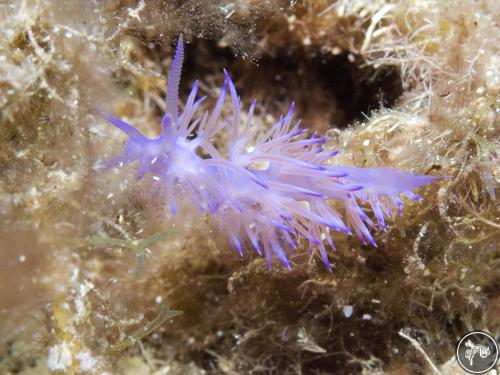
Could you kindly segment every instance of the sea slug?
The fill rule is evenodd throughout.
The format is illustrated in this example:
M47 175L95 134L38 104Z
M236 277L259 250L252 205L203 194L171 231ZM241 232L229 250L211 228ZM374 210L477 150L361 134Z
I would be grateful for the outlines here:
M299 239L306 240L311 251L318 250L326 267L331 270L326 245L335 248L331 232L340 231L350 234L356 233L362 243L377 246L370 229L387 229L385 218L403 210L402 194L415 201L421 198L411 191L416 187L436 181L441 178L402 172L389 168L361 168L331 165L327 162L339 152L322 148L329 138L313 135L308 137L305 130L300 128L300 122L293 122L293 103L288 113L266 131L253 122L255 100L250 106L244 122L241 115L243 108L233 83L225 70L225 80L219 97L212 111L196 116L198 107L205 98L196 99L198 84L194 83L183 112L178 112L178 91L183 59L183 40L180 36L169 74L166 95L166 112L162 120L160 137L148 139L134 127L116 118L106 115L107 120L128 136L124 152L105 163L108 168L138 161L137 176L142 177L150 173L160 188L173 215L177 210L177 202L185 197L203 213L209 213L240 255L249 246L265 258L268 268L272 267L273 258L278 258L287 268L291 268L287 254L298 248ZM213 140L223 131L227 132L227 153L223 154L212 144ZM223 120L220 115L228 90L232 107L232 116ZM341 202L345 211L345 221L331 204L332 200ZM371 219L359 204L365 202L371 206L375 219Z

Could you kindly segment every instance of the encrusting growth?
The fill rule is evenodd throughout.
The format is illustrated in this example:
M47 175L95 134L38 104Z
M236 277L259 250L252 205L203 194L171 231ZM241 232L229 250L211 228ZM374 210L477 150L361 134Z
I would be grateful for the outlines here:
M328 161L339 152L326 150L322 146L329 138L313 136L307 137L299 122L292 123L294 109L292 104L288 113L265 132L253 122L254 102L250 106L244 124L241 118L242 106L233 83L226 70L222 90L213 110L195 118L196 111L204 98L196 100L197 82L195 82L182 113L178 114L178 90L183 58L183 40L180 36L168 79L166 99L166 111L161 124L161 136L150 140L132 126L114 117L106 116L107 120L126 134L129 138L122 154L106 162L107 168L138 161L138 178L152 173L169 205L172 215L176 213L178 200L185 196L203 213L208 213L214 217L221 231L225 233L240 256L245 246L250 245L260 255L264 256L270 269L275 256L288 268L291 267L286 253L297 248L299 236L308 241L310 250L318 249L327 268L331 270L325 243L334 248L331 231L354 232L364 244L377 245L369 230L374 228L387 229L385 218L391 216L395 210L402 213L403 205L400 194L417 201L421 198L411 191L415 188L442 178L407 173L388 168L360 168L330 165ZM212 140L224 129L227 133L227 155L222 155L212 144ZM221 111L228 88L232 106L232 118L221 119ZM342 201L347 219L342 221L340 213L329 204L330 200ZM360 206L360 202L370 203L377 222L372 221Z

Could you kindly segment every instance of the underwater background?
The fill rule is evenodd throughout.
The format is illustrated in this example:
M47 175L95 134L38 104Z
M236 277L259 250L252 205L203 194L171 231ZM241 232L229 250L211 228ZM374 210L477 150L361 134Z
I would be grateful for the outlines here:
M494 0L301 0L296 1L122 0L90 1L0 0L0 353L0 374L463 374L454 357L456 342L469 330L483 330L500 337L499 165L500 65L500 4ZM259 237L267 228L255 230L248 210L218 218L219 187L206 199L204 187L213 180L205 179L201 191L186 182L176 186L176 212L155 178L156 166L138 179L138 163L101 167L122 152L128 138L107 120L111 116L134 126L143 136L153 139L168 131L164 116L192 108L188 96L197 80L197 119L219 108L220 129L209 136L211 146L194 149L192 158L208 164L210 153L230 156L237 139L223 120L234 119L234 110L241 101L241 125L250 118L258 127L254 135L263 137L285 118L293 101L293 124L300 119L304 146L333 157L320 163L327 171L354 175L353 167L378 169L376 175L359 174L358 185L406 186L405 174L392 176L386 168L424 177L428 183L413 190L422 200L401 198L405 211L392 210L381 225L373 195L361 196L356 216L334 199L327 204L352 229L368 226L377 248L365 233L352 235L338 222L321 222L328 230L295 225L296 238L288 237L287 212L311 208L307 197L322 198L305 183L324 171L292 150L289 143L248 164L254 178L239 170L223 187L230 197L235 183L258 197L250 204L253 213L280 214L276 238ZM306 175L289 186L276 185L304 207L282 204L283 212L275 209L276 196L267 200L267 210L258 202L267 187L266 172L274 160ZM164 98L180 34L183 38L184 54L179 86L177 104ZM231 236L240 220L253 230L236 242ZM254 235L258 244L274 242L268 259L254 251ZM204 128L193 126L185 141L200 139ZM141 154L140 160L156 163L155 156ZM191 171L182 159L177 171ZM400 189L379 199L398 197ZM224 67L234 83L234 94L225 73ZM227 99L217 105L225 87ZM255 150L239 145L248 156ZM342 176L329 176L342 185ZM325 243L326 261L319 243ZM330 233L336 249L328 245Z

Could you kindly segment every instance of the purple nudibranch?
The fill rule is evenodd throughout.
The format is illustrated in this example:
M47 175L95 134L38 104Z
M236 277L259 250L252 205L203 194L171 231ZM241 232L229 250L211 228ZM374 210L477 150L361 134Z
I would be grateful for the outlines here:
M313 136L308 139L299 122L292 123L294 108L292 103L289 112L264 133L253 121L254 101L242 121L242 106L233 83L225 70L225 80L214 108L200 117L194 117L203 98L196 100L198 85L195 81L182 113L178 114L178 91L183 59L182 35L178 41L174 58L171 65L166 92L166 112L162 120L160 137L148 139L134 127L112 116L105 116L107 120L128 136L124 153L106 162L106 166L110 167L138 161L138 178L151 173L161 188L172 213L176 213L178 200L185 197L203 213L209 213L241 256L245 247L251 247L265 258L269 269L276 256L287 268L291 268L287 254L298 247L299 237L307 241L311 250L318 249L325 266L331 270L325 243L334 248L331 231L355 232L363 244L377 245L369 229L387 230L385 218L392 216L395 208L401 214L403 206L401 194L416 201L421 198L411 191L422 185L437 181L440 177L410 174L389 168L361 168L331 165L326 162L339 152L322 148L329 138ZM227 155L222 155L211 142L224 129L227 133ZM220 114L228 89L232 105L232 117L222 120ZM338 211L329 204L330 200L342 201L345 211L345 223ZM360 206L359 202L368 202L377 221L371 220Z

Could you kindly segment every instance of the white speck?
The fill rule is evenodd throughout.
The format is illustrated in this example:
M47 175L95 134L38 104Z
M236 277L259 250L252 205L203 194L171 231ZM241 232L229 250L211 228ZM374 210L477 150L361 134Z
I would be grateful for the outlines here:
M16 156L17 158L21 158L27 155L28 153L28 149L24 149L16 152Z
M251 145L247 146L245 148L246 153L250 154L251 153L255 150L255 146Z
M144 0L141 0L141 1L137 7L138 8L128 8L128 13L129 17L134 18L139 21L142 21L139 14L144 8L145 7L145 3Z
M71 352L68 347L67 343L65 341L60 344L58 344L50 348L48 353L47 364L48 368L52 371L62 371L66 369L71 366L73 361Z
M157 297L156 295L155 301L158 305L159 304L162 302L162 297L158 295Z
M89 281L85 280L82 284L79 285L79 289L78 294L75 299L74 302L77 314L74 317L77 322L83 319L88 313L85 301L85 297L89 291L93 289L94 285Z
M86 315L86 309L84 301L83 301L80 299L76 299L74 302L76 310L77 310L77 316L78 316L82 317Z
M220 10L225 14L225 18L227 19L231 17L235 12L236 11L236 7L234 3L230 3L228 4L220 7Z
M26 261L26 257L25 255L21 255L20 257L19 255L19 262L24 263Z
M346 318L350 318L352 316L353 312L353 306L349 305L345 305L343 308L343 313Z
M374 303L379 304L382 302L380 300L376 299L372 299L371 302Z
M274 119L275 120L273 116L270 114L266 114L266 117L265 115L264 119L266 122L272 124L270 123L274 123Z
M76 281L78 277L79 273L79 269L75 267L72 272L71 279L70 277L70 282L72 282L72 283Z
M88 292L94 288L94 285L90 282L86 280L85 280L83 284L80 284L79 289L80 296L84 297Z
M56 286L56 290L62 293L63 292L67 292L67 287L61 284ZM42 281L44 284L48 284L48 283L52 282L52 279L49 277L44 277L42 280Z
M370 144L370 141L371 140L367 139L363 141L362 145L366 147L367 146Z
M311 41L310 37L306 37L303 39L303 43L306 47L307 46L311 45Z
M158 157L154 157L151 161L151 164L154 164L158 159Z
M107 196L107 199L111 199L114 195L113 193L109 193Z
M365 320L371 320L372 318L373 317L369 314L363 314L362 319Z
M155 181L159 181L160 179L161 178L157 176L153 176L153 178Z
M97 360L92 357L90 353L82 351L76 355L76 359L80 362L80 366L79 367L82 372L94 372L95 370L94 368L97 362Z

